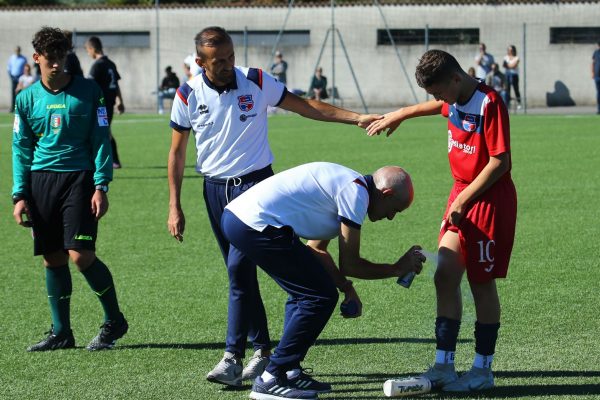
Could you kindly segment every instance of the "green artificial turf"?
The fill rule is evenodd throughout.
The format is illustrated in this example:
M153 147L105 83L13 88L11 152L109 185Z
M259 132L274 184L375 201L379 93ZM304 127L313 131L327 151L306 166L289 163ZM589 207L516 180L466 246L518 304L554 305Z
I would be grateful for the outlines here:
M33 258L30 231L16 225L12 217L11 116L3 115L0 122L0 399L247 399L250 385L240 390L227 390L205 380L205 375L222 357L226 323L228 277L207 218L201 191L202 179L194 170L194 142L189 142L182 201L187 223L184 243L177 243L168 233L166 225L168 210L167 160L170 141L168 118L152 115L116 116L113 128L123 163L109 189L110 210L100 223L97 253L112 271L122 307L131 328L113 351L90 353L84 349L102 324L102 308L80 274L73 268L72 324L78 349L34 354L25 352L26 347L42 338L50 323L41 258ZM544 399L600 399L600 300L598 201L600 193L600 119L595 116L517 116L511 117L513 174L518 194L518 225L508 278L498 282L502 306L502 323L494 364L497 388L479 396L453 396L433 392L422 398L458 397ZM270 117L270 138L277 171L314 160L337 162L367 174L388 163L402 166L411 173L416 190L413 206L390 222L364 223L360 255L374 261L393 262L415 243L433 251L452 178L447 163L447 136L444 118L436 117L407 121L390 137L368 137L357 127L309 121L290 114ZM429 262L408 290L391 280L354 282L364 306L361 318L346 320L335 313L315 346L310 350L303 366L313 368L316 379L331 382L335 390L321 399L383 399L382 382L393 377L419 374L433 362L435 303L432 266ZM458 370L470 368L474 350L473 334L474 310L468 287L463 283L464 315L456 359ZM261 271L261 289L274 342L281 336L285 294Z

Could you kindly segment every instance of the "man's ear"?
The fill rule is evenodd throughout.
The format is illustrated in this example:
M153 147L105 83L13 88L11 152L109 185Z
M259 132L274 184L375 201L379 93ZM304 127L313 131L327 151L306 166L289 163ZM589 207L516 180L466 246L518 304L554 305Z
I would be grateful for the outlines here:
M36 64L39 64L39 54L35 52L34 52L32 56L33 59Z
M394 193L392 189L390 188L385 188L381 191L383 195L383 197L386 197L393 196Z

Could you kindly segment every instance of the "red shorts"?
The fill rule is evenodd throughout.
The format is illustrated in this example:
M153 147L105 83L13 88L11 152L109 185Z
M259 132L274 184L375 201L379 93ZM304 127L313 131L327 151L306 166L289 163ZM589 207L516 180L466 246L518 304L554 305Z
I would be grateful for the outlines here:
M450 193L438 240L439 242L447 231L458 232L462 255L465 261L468 281L478 283L484 283L496 278L506 278L514 240L517 214L517 199L515 187L510 177L506 176L497 182L469 205L458 226L451 225L446 219L449 207L457 196L468 185L459 183L455 183Z

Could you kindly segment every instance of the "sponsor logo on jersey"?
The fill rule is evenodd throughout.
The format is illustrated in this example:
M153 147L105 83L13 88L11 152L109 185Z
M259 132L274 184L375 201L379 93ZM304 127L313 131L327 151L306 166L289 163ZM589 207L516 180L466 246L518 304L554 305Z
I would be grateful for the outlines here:
M477 128L477 119L475 115L467 114L466 114L462 123L463 130L467 131L468 132L474 132Z
M98 107L97 110L97 114L98 126L109 126L109 124L107 112L106 107Z
M452 149L452 148L456 148L467 154L474 154L476 151L476 146L471 145L459 142L458 141L453 139L451 130L448 130L448 153L450 153Z
M253 95L241 95L243 96L238 96L238 105L241 111L246 112L248 112L252 110L254 106L254 102L252 96Z
M60 130L62 125L62 115L60 114L52 114L50 120L50 124L53 129L53 131L56 135Z
M53 109L66 109L66 105L64 104L50 104L46 106L47 111L48 110Z
M248 118L254 117L258 114L255 113L253 114L244 114L240 115L240 118L239 118L241 122L245 122Z
M200 106L199 104L198 110L199 114L205 114L209 113L208 105L202 104Z

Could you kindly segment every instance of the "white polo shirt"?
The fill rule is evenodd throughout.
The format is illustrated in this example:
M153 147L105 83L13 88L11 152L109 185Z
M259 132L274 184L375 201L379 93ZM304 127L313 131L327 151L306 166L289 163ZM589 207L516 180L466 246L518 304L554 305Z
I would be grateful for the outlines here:
M239 177L272 164L273 156L269 146L267 134L267 106L278 106L288 92L284 85L260 69L235 67L235 80L227 87L218 89L209 81L204 72L185 83L178 90L173 103L170 126L177 130L194 130L197 153L196 170L204 175L215 178Z
M299 236L308 239L331 239L339 235L341 223L360 229L366 215L369 203L369 184L363 175L346 167L337 164L325 162L314 162L296 167L279 173L257 184L233 200L226 208L235 214L242 222L256 230L262 231L269 225L276 227L291 226Z

